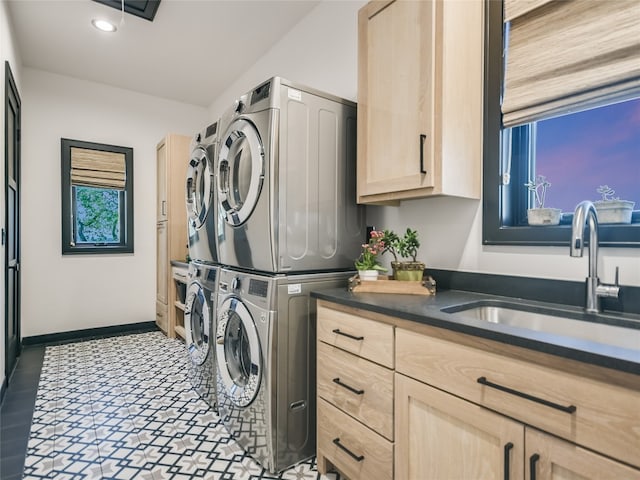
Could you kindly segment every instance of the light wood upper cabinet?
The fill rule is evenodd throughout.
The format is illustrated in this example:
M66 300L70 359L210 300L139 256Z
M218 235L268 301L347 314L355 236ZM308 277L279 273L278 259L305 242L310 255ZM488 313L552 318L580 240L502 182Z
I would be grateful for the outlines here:
M167 148L166 141L161 141L157 147L157 222L166 221L167 219L167 192L168 188L167 181Z
M363 203L388 203L403 199L442 195L480 198L482 144L483 52L484 4L482 0L465 1L372 1L360 10L358 21L359 36L358 87L358 202Z

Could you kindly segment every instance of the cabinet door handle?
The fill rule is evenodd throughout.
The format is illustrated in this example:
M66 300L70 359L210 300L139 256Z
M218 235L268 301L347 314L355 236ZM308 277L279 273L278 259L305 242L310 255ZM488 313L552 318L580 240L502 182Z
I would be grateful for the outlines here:
M425 141L427 136L424 134L420 134L420 173L424 174L428 173L427 172L424 167L424 147Z
M360 389L360 390L354 388L342 382L341 382L339 377L332 379L333 382L346 389L356 394L356 395L360 395L364 394L364 390Z
M504 480L510 480L510 451L513 449L514 445L512 442L508 442L504 447Z
M343 332L338 329L333 329L332 332L339 335L345 336L352 339L360 341L364 340L364 337L362 336L356 336Z
M577 409L577 407L573 405L565 406L518 391L489 381L484 376L477 379L477 383L479 383L498 390L541 404L570 414L574 413Z
M530 470L530 480L536 480L536 465L540 458L540 454L533 454L530 458L529 462Z
M362 461L365 457L362 455L357 455L340 443L340 438L335 438L333 441L334 444L344 451L349 455L355 460L358 462Z
M161 204L161 209L162 215L166 215L166 201L163 200Z

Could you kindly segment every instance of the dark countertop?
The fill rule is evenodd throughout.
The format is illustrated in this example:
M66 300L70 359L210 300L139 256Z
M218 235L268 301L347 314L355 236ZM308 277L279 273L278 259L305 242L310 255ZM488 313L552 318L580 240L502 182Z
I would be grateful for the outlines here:
M587 316L580 307L552 304L529 300L456 290L439 291L433 296L404 295L369 293L351 293L345 287L312 292L312 297L343 305L471 335L579 361L640 375L640 344L636 350L607 345L572 337L563 336L470 318L464 318L440 311L441 309L471 302L481 302L502 301L513 304L524 305L536 311L541 311L547 308L561 309L569 317L588 320ZM625 323L620 314L608 313L601 318L612 324ZM640 315L627 315L631 320L632 328L640 329Z

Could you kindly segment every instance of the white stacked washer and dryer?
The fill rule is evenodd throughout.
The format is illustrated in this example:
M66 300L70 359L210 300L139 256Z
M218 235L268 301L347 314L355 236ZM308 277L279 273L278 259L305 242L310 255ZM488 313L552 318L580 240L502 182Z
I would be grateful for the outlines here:
M216 186L214 197L217 213L215 250L220 264L216 333L217 401L220 416L226 428L241 446L271 472L276 472L315 454L315 305L309 295L310 291L346 285L364 237L364 211L356 205L356 104L345 100L275 77L240 97L219 122L219 151L214 177Z
M191 154L187 170L186 189L187 222L188 226L188 246L190 259L187 292L185 302L185 341L189 357L189 365L188 376L195 390L212 408L216 409L216 374L214 341L216 312L218 275L219 269L215 244L216 210L214 200L214 176L218 142L218 124L216 121L194 136L191 145Z

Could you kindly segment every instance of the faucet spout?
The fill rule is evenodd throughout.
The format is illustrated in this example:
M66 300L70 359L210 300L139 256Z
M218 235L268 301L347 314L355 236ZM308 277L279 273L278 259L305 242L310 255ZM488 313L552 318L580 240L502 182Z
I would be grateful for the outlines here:
M571 235L570 248L570 256L575 257L582 257L584 249L584 236L585 224L589 229L589 251L588 276L586 279L586 304L585 308L588 313L597 313L601 310L600 305L600 298L604 296L618 298L619 289L616 280L616 285L609 285L601 284L598 277L597 268L597 263L599 243L598 238L598 224L597 213L594 204L589 201L582 201L577 206L574 213Z

